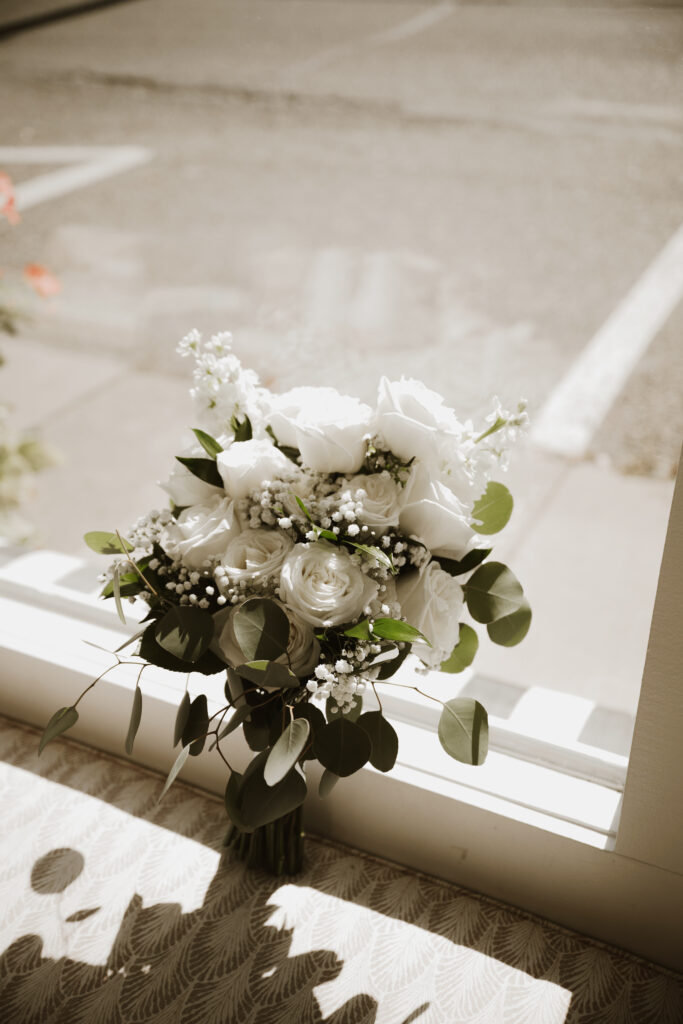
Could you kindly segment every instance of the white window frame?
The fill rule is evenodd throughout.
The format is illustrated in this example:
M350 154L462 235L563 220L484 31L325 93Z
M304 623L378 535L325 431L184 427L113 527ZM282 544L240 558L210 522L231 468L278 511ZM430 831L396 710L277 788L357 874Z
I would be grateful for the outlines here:
M324 802L312 794L304 812L309 830L487 894L676 969L683 968L683 776L680 751L683 732L683 631L679 623L683 602L683 471L679 470L665 546L627 776L623 786L623 763L597 751L578 749L568 752L530 737L517 737L501 722L492 721L492 753L483 769L456 765L441 750L434 734L436 714L419 699L403 691L384 701L401 739L399 764L386 776L369 767L341 782ZM9 551L0 570L0 713L41 726L58 706L70 703L112 660L83 640L114 650L126 635L111 609L59 582L82 563L65 555L40 551L15 557ZM137 670L123 666L104 678L80 705L81 716L72 736L121 757ZM135 761L167 772L174 757L169 744L183 678L151 667L143 674L144 718L135 745ZM188 761L181 777L219 794L225 786L225 767L217 756L207 752ZM222 685L215 678L191 677L190 692L208 686L213 711L222 705ZM230 736L226 754L238 769L251 756L238 732Z

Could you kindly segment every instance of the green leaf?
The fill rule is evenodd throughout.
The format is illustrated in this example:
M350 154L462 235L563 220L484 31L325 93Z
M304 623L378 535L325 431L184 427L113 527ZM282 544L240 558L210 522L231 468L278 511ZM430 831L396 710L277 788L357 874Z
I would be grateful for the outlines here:
M368 641L371 639L370 625L369 620L365 619L355 625L343 631L343 635L350 637Z
M247 720L248 720L251 714L251 708L248 704L244 704L233 711L228 722L213 741L210 750L213 750L218 743L235 730Z
M92 550L100 554L111 555L125 554L134 550L133 544L122 538L122 543L115 533L103 531L92 531L84 534L84 541Z
M144 632L140 642L139 656L149 663L167 670L186 673L190 671L208 675L220 673L225 671L226 665L208 649L196 663L187 662L172 655L157 643L155 637L156 623L152 622Z
M464 587L465 598L471 615L477 622L488 623L507 616L519 609L524 600L523 590L515 576L504 564L497 562L489 562L479 567Z
M474 521L472 527L475 532L484 535L494 534L502 530L509 520L513 509L513 499L507 487L501 483L490 481L483 495L475 502L472 513Z
M234 434L234 442L243 442L251 440L253 435L252 425L248 416L245 415L244 420L239 420L234 414L229 422Z
M371 558L387 568L394 574L397 572L391 558L386 552L379 548L371 545L359 544L351 541L345 537L344 544L353 548L363 554Z
M425 642L431 647L429 640L418 630L414 627L403 621L390 618L379 618L373 621L372 631L375 636L395 642L405 642L410 643L420 640Z
M40 755L47 744L66 731L74 725L78 719L78 712L74 706L67 706L59 709L50 719L40 739L38 754Z
M190 605L181 606L175 605L170 608L157 624L155 631L155 639L162 648L175 657L192 664L198 661L208 649L214 635L214 621L210 612Z
M478 636L475 630L467 624L461 623L459 629L459 640L448 659L441 663L440 670L449 673L458 673L471 665L477 652L479 643Z
M263 769L269 756L264 750L251 762L243 776L237 802L237 808L242 821L251 829L255 829L271 822L293 811L303 803L307 794L306 781L295 767L287 775L272 787L267 785L263 776Z
M201 693L191 702L186 723L183 730L182 739L183 746L188 746L191 756L197 756L203 750L209 725L207 698L205 694Z
M364 730L347 718L341 717L328 724L316 734L314 749L319 762L337 776L346 777L356 772L370 759L372 748L370 738Z
M484 763L488 749L488 718L485 708L477 701L470 698L455 698L445 703L439 722L438 729L439 740L448 754L457 761L470 765L480 765Z
M309 702L301 702L293 708L293 715L295 719L303 718L308 721L310 728L310 735L314 739L316 732L326 725L325 717L320 709ZM303 760L309 760L316 759L311 745L303 752Z
M242 677L264 689L276 689L297 687L301 685L299 678L285 665L278 662L259 660L239 666L238 671Z
M391 678L398 670L403 663L410 652L410 647L405 646L401 649L397 649L397 655L393 658L381 662L379 672L377 676L377 680L382 681Z
M114 569L112 584L113 584L113 593L118 617L124 626L127 625L122 605L120 589L120 565L117 564Z
M200 443L211 459L215 460L217 455L225 449L209 434L198 428L193 428L193 432Z
M268 786L273 786L280 782L296 763L308 741L310 730L310 725L306 718L298 718L291 721L270 751L263 770L264 780Z
M360 694L355 694L353 700L351 707L348 711L341 711L337 703L332 697L328 697L326 701L326 713L327 721L330 722L342 717L354 722L359 718L362 710L363 699Z
M487 629L490 639L497 644L508 647L514 646L522 641L528 632L532 618L531 608L525 598L522 605L515 611L488 624Z
M289 620L282 608L270 599L255 598L245 602L235 613L233 619L233 626L237 642L244 655L246 663L263 660L273 661L285 653L288 647L290 627Z
M183 746L176 759L168 775L161 793L157 801L158 804L167 792L185 763L189 753L189 746Z
M378 771L387 772L393 768L397 757L399 743L397 733L379 710L363 713L358 720L358 726L366 731L370 738L372 748L370 762Z
M450 559L445 557L439 556L435 559L442 569L453 576L461 575L471 571L484 561L493 549L477 548L471 550L460 560Z
M135 691L128 731L125 742L125 748L126 752L129 756L132 754L134 741L140 724L142 711L142 693L139 685L137 685Z
M181 739L186 726L189 714L191 701L189 695L186 689L178 707L175 721L173 747L175 747Z
M321 798L327 797L339 780L339 777L327 769L325 769L322 774L320 779L318 793Z
M191 473L206 483L223 489L223 481L214 459L176 456L176 460L186 467Z
M313 522L311 516L305 504L299 496L295 495L294 496L297 504L304 515L309 522Z

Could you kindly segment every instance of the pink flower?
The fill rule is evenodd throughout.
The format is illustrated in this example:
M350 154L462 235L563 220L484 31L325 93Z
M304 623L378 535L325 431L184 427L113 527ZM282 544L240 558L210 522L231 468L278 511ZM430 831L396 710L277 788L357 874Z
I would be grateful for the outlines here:
M24 279L36 292L40 296L44 298L51 297L57 294L61 291L61 284L57 277L40 264L29 263L24 268Z
M4 216L12 226L19 223L20 217L16 208L16 201L12 182L9 176L5 172L0 172L0 216Z

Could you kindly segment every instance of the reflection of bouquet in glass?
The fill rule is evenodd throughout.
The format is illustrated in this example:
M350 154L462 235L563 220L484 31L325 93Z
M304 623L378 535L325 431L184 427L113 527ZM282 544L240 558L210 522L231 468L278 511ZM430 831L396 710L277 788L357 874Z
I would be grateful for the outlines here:
M330 388L296 388L286 394L269 393L230 351L229 335L218 335L205 344L195 332L181 343L180 351L195 358L193 395L200 425L165 486L173 508L142 517L127 534L91 533L85 539L95 550L118 556L104 577L104 597L113 597L122 616L122 598L141 598L149 609L141 632L132 640L135 663L204 674L226 672L225 705L209 719L206 694L184 695L178 711L175 741L182 744L167 787L190 755L199 754L208 735L221 755L221 741L238 726L255 755L243 773L230 769L225 799L232 826L229 841L239 853L276 871L295 870L301 861L300 809L307 794L307 766L316 760L323 768L318 791L325 796L338 781L368 764L388 772L397 758L398 736L383 712L382 691L401 684L392 678L410 652L427 668L457 673L472 663L478 644L476 629L462 621L465 608L497 644L514 645L525 636L532 616L518 581L506 566L490 560L484 538L505 526L513 506L508 489L489 478L527 418L522 404L514 415L497 406L480 432L460 422L439 396L415 380L381 381L375 409ZM488 738L487 713L476 700L458 697L443 701L438 733L442 746L455 760L474 765L484 762ZM76 705L58 710L46 729L42 745L77 721ZM137 686L127 745L130 752L141 713L142 693Z

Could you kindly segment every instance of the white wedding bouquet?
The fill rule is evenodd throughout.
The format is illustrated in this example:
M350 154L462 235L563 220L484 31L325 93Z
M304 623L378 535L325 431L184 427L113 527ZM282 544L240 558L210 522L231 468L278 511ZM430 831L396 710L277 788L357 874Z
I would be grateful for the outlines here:
M300 810L307 793L307 762L321 763L320 795L368 763L384 773L395 765L399 738L383 711L381 689L402 684L391 680L409 653L416 656L423 671L460 672L472 663L478 646L477 632L463 617L485 625L492 642L510 646L524 639L532 616L519 582L504 564L490 560L485 538L504 527L512 511L511 493L491 475L505 464L508 448L528 422L523 402L513 414L496 404L481 430L460 421L439 395L416 380L380 381L375 408L330 387L298 387L281 394L271 393L232 353L228 333L205 341L193 331L178 349L195 360L193 394L198 425L164 487L171 507L142 516L127 534L96 532L85 535L92 549L117 556L103 578L103 596L113 598L122 617L122 599L143 601L148 608L141 632L131 639L132 661L187 673L226 673L226 705L210 718L205 694L182 696L174 738L182 747L167 781L168 787L188 756L200 753L209 735L221 755L221 741L239 726L254 756L243 773L230 769L225 801L232 827L229 841L238 853L277 872L297 870L301 860ZM487 713L477 700L435 696L442 708L437 736L453 758L472 765L484 762L488 743ZM58 711L43 734L42 746L77 721L76 704ZM137 685L126 748L130 754L142 711L142 691Z

